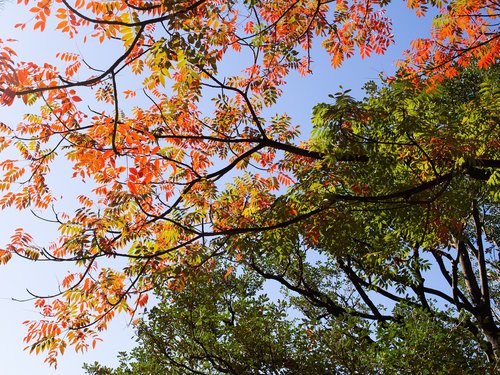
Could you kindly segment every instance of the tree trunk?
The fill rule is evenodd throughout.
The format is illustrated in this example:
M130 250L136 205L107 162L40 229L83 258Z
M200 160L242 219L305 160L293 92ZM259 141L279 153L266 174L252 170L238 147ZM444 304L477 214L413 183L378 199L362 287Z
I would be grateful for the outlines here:
M486 338L491 350L488 350L488 354L489 360L499 366L500 362L500 331L495 323L490 313L486 315L478 318L479 325Z

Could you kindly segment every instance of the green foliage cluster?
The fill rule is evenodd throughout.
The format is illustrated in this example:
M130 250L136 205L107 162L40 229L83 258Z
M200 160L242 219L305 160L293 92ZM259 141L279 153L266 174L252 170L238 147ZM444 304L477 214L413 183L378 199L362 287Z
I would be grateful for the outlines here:
M371 326L353 318L318 321L305 319L288 300L272 301L264 294L273 284L264 285L254 273L243 269L226 276L223 263L210 273L199 273L191 278L185 289L174 291L164 288L158 290L161 302L149 312L137 331L138 346L129 353L121 353L119 366L115 370L98 364L85 365L86 372L93 375L220 374L450 374L471 374L484 373L488 367L473 337L463 326L455 326L421 309L411 308L403 304L396 306L395 313L400 320Z

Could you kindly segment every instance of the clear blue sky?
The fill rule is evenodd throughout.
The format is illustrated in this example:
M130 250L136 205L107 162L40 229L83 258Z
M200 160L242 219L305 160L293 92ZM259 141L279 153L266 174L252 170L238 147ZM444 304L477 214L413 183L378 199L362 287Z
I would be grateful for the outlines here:
M84 362L98 361L110 365L116 363L116 354L133 346L132 329L127 326L128 320L126 316L119 316L103 336L104 341L97 346L95 350L84 354L75 354L70 350L61 358L57 372L43 363L43 356L29 355L21 349L25 346L22 340L26 330L21 323L25 320L38 318L30 302L26 303L12 302L11 297L20 299L28 297L26 288L42 294L56 291L58 282L65 275L65 268L43 263L31 263L14 258L6 267L0 267L0 371L1 375L48 374L83 374L81 367ZM393 21L396 42L385 56L376 56L363 60L356 58L349 61L340 69L334 71L330 68L328 55L320 51L314 55L313 75L305 78L293 75L284 89L284 94L273 112L287 112L292 118L294 124L301 124L307 132L312 107L318 102L327 101L329 93L336 93L340 84L345 88L353 88L353 95L360 96L362 85L368 80L377 79L380 72L393 73L395 60L400 57L403 50L408 48L410 40L418 36L427 35L429 28L429 20L418 19L407 9L405 2L397 2L391 6L390 11ZM60 34L49 31L42 33L26 31L21 33L13 28L14 23L28 21L31 17L26 8L15 5L13 1L5 4L0 13L0 39L14 38L18 41L14 47L22 59L40 62L48 60L55 63L55 52L63 50L74 50L80 46L74 42L61 39ZM11 210L0 212L0 248L5 244L15 228L23 227L33 234L39 244L46 244L55 238L55 228L34 218L30 213L21 213ZM0 107L0 121L13 126L27 110L18 100L13 107ZM59 184L63 190L68 188L67 170L54 175L54 183ZM97 62L113 56L104 54L100 49L92 52L86 52L86 58L92 58Z

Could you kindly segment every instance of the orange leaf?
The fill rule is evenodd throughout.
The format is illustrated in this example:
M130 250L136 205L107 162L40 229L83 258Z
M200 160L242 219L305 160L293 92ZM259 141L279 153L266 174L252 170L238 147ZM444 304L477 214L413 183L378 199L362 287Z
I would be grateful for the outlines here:
M132 194L136 195L138 194L137 185L131 181L129 180L127 183L127 185L129 189Z
M224 275L224 276L225 281L232 272L233 272L234 268L233 266L230 266L227 270L225 274Z

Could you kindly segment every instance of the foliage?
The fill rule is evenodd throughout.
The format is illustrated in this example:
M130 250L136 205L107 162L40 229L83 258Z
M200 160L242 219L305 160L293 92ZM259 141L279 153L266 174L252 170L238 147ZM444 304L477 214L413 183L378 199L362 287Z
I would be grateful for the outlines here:
M297 143L298 130L284 113L266 117L291 72L310 73L313 42L322 44L335 68L356 52L364 56L383 52L393 40L390 21L384 14L388 1L359 0L328 2L309 1L220 1L216 0L154 1L19 1L19 10L27 6L33 17L30 26L42 33L53 22L61 33L88 45L98 41L104 51L120 51L108 67L90 65L80 53L60 51L61 67L19 59L9 40L0 40L0 77L3 105L12 105L17 98L36 108L18 126L1 125L0 149L18 156L0 161L0 207L53 211L60 236L46 247L40 247L24 229L18 229L0 254L0 263L7 263L13 254L30 259L70 262L81 268L68 274L61 283L61 293L51 298L37 298L35 304L45 318L28 323L27 342L31 351L48 353L47 361L53 365L69 343L79 352L93 346L116 312L125 311L132 315L147 303L148 293L159 280L170 280L170 289L185 288L188 273L213 257L212 249L222 246L228 255L250 266L262 276L287 282L288 272L302 272L304 249L313 248L336 261L330 272L344 272L357 289L396 287L399 294L412 289L427 309L421 275L427 264L419 251L426 251L442 266L454 291L453 297L432 293L474 317L493 348L498 333L490 308L488 273L490 249L480 245L483 234L493 230L481 223L496 208L498 177L497 90L491 77L480 78L482 87L469 87L458 79L439 85L440 79L458 74L457 66L478 64L483 68L494 65L498 58L497 4L493 2L457 1L446 4L413 0L409 5L423 14L428 4L442 9L429 43L414 44L416 66L406 64L400 73L413 81L401 80L380 90L373 87L368 102L359 103L344 93L334 97L336 103L320 105L315 110L316 133L311 143ZM50 185L51 170L61 158L71 163L73 180L82 180L77 210L67 212L56 186ZM337 297L314 306L338 317L351 310L338 305ZM323 302L323 293L303 289L300 279L297 294ZM243 64L236 74L223 70L238 54ZM383 316L365 300L371 312L353 315L384 320ZM422 85L439 86L443 92L427 97ZM308 272L318 287L322 284L313 266ZM452 238L458 243L458 261L451 252ZM447 85L456 85L472 96L460 95ZM469 283L479 272L481 283Z
M162 302L149 313L149 322L140 324L138 331L144 346L136 350L137 362L132 363L129 369L126 363L127 357L123 357L122 373L163 373L167 371L177 374L201 371L238 374L263 372L276 373L285 368L291 368L304 373L313 373L321 370L321 364L308 357L308 351L304 350L307 343L305 331L295 328L286 316L286 306L281 302L273 303L261 292L263 282L253 275L247 274L235 276L236 272L225 276L225 268L219 266L209 272L198 273L191 278L182 291L160 288Z
M432 71L431 75L443 74L439 77L434 77L440 80L445 76L450 77L458 74L458 68L467 66L472 62L480 67L486 67L498 61L498 55L500 48L497 19L499 15L499 8L495 1L467 1L445 2L430 0L430 4L446 5L446 10L442 8L439 15L435 18L430 38L417 39L412 42L412 50L406 52L406 58L405 63L411 66L410 70L417 72L426 67ZM408 3L410 7L416 8L417 14L424 13L427 9L428 3L410 0Z
M486 372L485 358L481 355L471 334L463 327L450 324L417 308L400 307L396 313L400 321L365 327L360 332L358 319L305 319L291 316L299 314L283 301L269 301L262 292L273 287L271 283L262 289L262 279L248 268L224 277L226 264L220 264L216 269L194 275L182 292L159 287L161 302L148 313L147 319L138 326L138 346L129 353L120 354L120 367L113 369L96 364L84 366L88 374L100 375L153 374L378 374L476 374ZM373 342L366 336L368 332L379 340Z
M138 330L139 347L122 359L121 367L112 373L154 373L153 369L172 374L185 372L214 374L225 373L286 373L309 374L334 373L413 373L417 367L421 373L496 373L493 367L498 354L498 215L498 187L492 178L498 165L498 151L492 146L498 139L498 112L487 110L499 104L499 80L498 67L483 72L471 67L454 79L445 80L431 92L408 81L397 80L378 88L374 83L367 84L367 97L359 102L344 92L332 95L333 104L318 104L314 110L315 127L310 148L326 155L313 163L294 164L295 183L273 203L273 209L254 219L266 222L290 215L289 211L308 212L300 220L278 228L222 238L212 243L211 253L204 256L210 267L189 268L182 288L158 286L161 301ZM272 281L267 287L281 286L286 300L270 303L265 300L261 290L247 280ZM272 355L253 352L252 348L271 351ZM105 371L97 364L88 371Z

